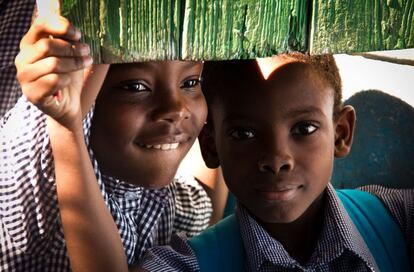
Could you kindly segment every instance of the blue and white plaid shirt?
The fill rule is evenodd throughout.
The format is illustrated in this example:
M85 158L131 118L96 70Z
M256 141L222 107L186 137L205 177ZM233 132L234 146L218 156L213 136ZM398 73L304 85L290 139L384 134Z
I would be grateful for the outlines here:
M15 57L19 51L19 44L22 37L30 27L32 15L35 4L35 0L0 0L0 89L0 118L9 110L11 109L21 95L21 90L16 78L16 69L14 63Z
M45 116L23 98L16 104L21 94L21 89L15 77L16 71L13 60L19 51L19 44L22 37L29 28L36 0L0 0L0 118L4 116L0 123L0 245L0 271L66 271L70 270L57 203L53 164L53 160L46 131ZM167 244L173 233L183 231L191 237L207 227L211 214L211 202L204 190L192 177L179 176L166 188L159 190L149 190L133 186L100 174L97 163L90 149L91 156L103 197L112 214L120 232L129 263L135 263L149 246ZM85 134L88 139L92 110L84 122Z
M246 209L239 205L236 209L236 215L239 222L242 238L246 253L246 271L341 271L345 272L372 271L378 271L375 261L366 244L346 212L333 188L329 185L326 191L326 200L325 221L315 249L312 256L305 265L301 265L289 255L280 242L272 238L249 213ZM173 235L170 246L156 247L150 249L142 259L142 267L149 271L199 271L196 258L184 234ZM372 185L361 188L379 197L385 204L403 231L408 245L412 266L414 259L414 190L398 190Z
M46 128L45 115L23 97L0 121L0 218L1 222L0 233L0 271L71 271L67 253L57 203L56 188L52 153ZM208 226L212 211L211 202L205 191L193 177L178 177L168 186L162 189L152 190L134 186L101 174L92 150L89 150L99 185L104 199L112 214L121 236L129 264L134 264L140 259L146 249L156 245L169 244L172 233L183 232L192 237ZM91 110L84 121L85 140L88 141L93 110Z

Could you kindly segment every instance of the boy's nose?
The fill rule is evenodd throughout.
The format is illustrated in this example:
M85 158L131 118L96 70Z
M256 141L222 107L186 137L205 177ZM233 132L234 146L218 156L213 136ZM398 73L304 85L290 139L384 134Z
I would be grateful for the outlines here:
M276 152L273 152L270 154L265 155L262 159L259 160L258 165L260 171L263 172L269 172L274 174L277 175L283 172L288 172L292 170L294 166L294 162L293 157L287 152L278 150L280 151Z
M153 118L157 121L164 121L172 123L179 122L185 119L190 119L191 114L185 102L182 98L173 96L166 98L161 100L159 104L158 103L158 108L154 112Z

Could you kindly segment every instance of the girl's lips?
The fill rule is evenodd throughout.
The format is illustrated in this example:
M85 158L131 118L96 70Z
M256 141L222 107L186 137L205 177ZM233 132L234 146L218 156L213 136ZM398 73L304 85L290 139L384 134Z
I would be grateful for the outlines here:
M150 145L140 144L141 143L137 144L141 147L147 148L150 149L156 149L164 151L170 150L174 150L177 149L180 143L176 142L174 143L166 143Z
M148 148L146 149L168 150L174 150L178 148L181 144L188 142L191 138L189 135L185 134L181 134L177 135L171 135L159 137L153 137L150 139L148 139L140 141L135 141L135 142L139 147Z

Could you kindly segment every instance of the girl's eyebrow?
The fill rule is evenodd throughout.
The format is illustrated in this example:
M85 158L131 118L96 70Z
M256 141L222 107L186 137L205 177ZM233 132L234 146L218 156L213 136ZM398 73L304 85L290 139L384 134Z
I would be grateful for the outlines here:
M138 70L150 70L154 69L156 65L164 61L150 61L146 62L139 62L131 63L127 64L129 69ZM180 61L180 65L176 66L176 69L182 70L186 70L194 67L200 64L199 62L191 61ZM124 68L119 68L122 69Z
M133 68L140 69L146 69L151 68L155 66L155 63L153 62L138 62L134 63L130 63L129 65Z

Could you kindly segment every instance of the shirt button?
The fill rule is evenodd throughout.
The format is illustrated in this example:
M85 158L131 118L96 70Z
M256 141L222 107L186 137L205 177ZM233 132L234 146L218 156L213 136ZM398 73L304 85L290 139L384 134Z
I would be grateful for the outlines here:
M128 191L128 193L127 191L124 195L125 199L129 200L133 200L137 198L138 198L137 194L133 192Z

